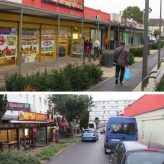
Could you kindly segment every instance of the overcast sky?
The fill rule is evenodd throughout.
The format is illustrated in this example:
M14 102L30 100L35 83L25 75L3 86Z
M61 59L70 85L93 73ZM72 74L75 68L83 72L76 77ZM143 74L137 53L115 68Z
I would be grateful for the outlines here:
M129 6L138 6L142 11L145 7L145 0L85 0L85 6L91 7L92 8L99 9L108 13L119 13ZM152 18L159 18L160 12L160 0L149 0L150 5L149 5L152 10L149 17ZM163 9L162 18L164 15L164 0L162 5Z

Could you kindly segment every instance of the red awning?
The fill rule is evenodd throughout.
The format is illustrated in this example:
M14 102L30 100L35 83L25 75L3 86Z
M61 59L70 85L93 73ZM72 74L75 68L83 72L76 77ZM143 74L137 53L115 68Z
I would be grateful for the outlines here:
M62 121L58 123L60 127L61 126L69 126L69 123L66 121Z

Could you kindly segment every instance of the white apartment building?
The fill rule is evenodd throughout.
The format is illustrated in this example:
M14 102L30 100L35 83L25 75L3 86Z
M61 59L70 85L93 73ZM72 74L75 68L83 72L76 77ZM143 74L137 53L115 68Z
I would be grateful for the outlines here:
M106 124L109 118L109 117L114 116L120 115L123 114L124 109L129 105L133 103L136 100L109 100L105 101L94 101L94 105L91 109L90 115L89 117L89 121L94 121L96 117L98 117L100 121L99 123L100 125L105 124Z

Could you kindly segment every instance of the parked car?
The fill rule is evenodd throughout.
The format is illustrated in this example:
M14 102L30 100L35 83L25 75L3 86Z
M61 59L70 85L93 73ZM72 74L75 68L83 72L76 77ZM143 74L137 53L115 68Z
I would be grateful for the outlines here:
M114 149L117 144L118 143L122 141L134 141L138 140L138 133L136 119L132 117L110 117L108 122L107 127L105 134L105 139L104 146L105 154L109 153Z
M118 144L113 152L109 157L109 164L164 164L164 146L162 145L150 143L143 143L135 141L125 141L118 143Z
M84 129L81 138L82 136L82 142L87 141L95 141L96 142L99 138L98 131L97 133L95 129L87 128L89 129Z

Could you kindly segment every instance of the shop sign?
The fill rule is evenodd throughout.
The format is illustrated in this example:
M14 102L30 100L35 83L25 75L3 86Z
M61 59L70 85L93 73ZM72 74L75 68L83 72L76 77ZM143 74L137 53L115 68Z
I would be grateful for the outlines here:
M12 102L8 102L7 105L6 109L9 110L19 111L22 110L26 110L30 111L30 104L26 103L22 103Z
M20 111L19 114L19 120L24 121L47 121L47 115L45 114L30 112L24 111Z
M42 35L41 40L42 38L41 45L41 52L45 54L48 53L53 53L54 52L55 40L55 33L54 35L55 31L53 30L42 30Z
M24 28L22 31L22 42L21 46L22 54L22 58L24 61L25 62L34 62L36 61L36 57L39 52L39 33L38 29L36 29Z
M43 3L48 3L49 4L61 6L65 7L69 7L70 8L83 10L83 5L84 1L83 3L84 0L42 0Z
M15 63L15 59L17 48L17 32L16 28L2 27L0 27L0 58L6 58L9 62L9 63L13 64Z

